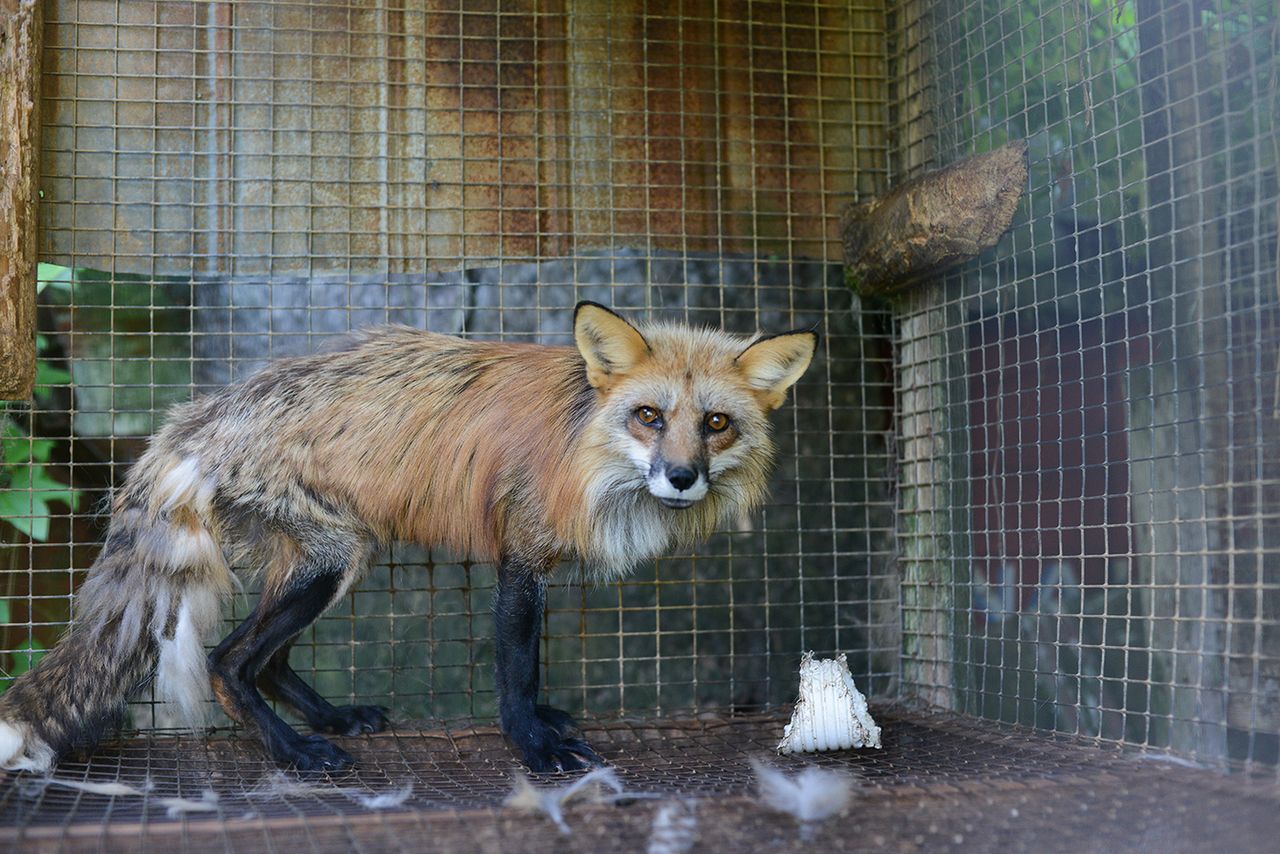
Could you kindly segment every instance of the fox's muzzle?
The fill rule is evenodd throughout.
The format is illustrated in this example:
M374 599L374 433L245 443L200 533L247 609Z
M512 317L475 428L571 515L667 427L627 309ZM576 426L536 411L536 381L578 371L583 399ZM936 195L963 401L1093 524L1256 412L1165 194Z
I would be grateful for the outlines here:
M707 473L704 467L693 463L671 463L659 459L650 468L646 483L650 493L666 506L675 509L686 509L707 495L709 483Z

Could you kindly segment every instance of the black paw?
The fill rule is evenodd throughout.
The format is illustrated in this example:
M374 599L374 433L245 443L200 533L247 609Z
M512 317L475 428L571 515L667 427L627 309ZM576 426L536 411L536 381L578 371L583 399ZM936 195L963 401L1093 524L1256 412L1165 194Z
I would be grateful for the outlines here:
M535 748L524 748L524 759L530 770L536 773L549 773L578 770L601 766L605 764L604 760L582 739L558 737Z
M603 765L604 761L584 740L565 736L564 731L573 727L573 721L566 713L543 706L537 706L532 717L525 717L516 725L505 727L508 734L520 749L526 764L533 772L542 773L578 770Z
M567 712L545 705L536 705L535 710L536 717L555 730L559 735L564 736L577 728L576 722Z
M312 722L313 728L321 732L352 736L368 733L382 732L388 727L387 708L380 706L357 706L336 707L333 712L322 719Z
M335 771L347 769L354 765L355 761L352 756L323 737L317 736L299 736L296 741L291 741L286 744L276 744L271 746L271 754L279 764L293 767L301 771Z

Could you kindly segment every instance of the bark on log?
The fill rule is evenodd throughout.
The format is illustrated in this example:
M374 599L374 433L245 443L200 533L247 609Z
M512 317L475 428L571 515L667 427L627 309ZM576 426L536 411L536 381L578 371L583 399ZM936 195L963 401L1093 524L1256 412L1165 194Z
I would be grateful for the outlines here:
M995 243L1008 227L1027 181L1026 142L1013 141L994 151L970 157L912 180L880 197L847 207L840 218L847 282L862 295L888 295L925 279L946 268L971 258Z
M35 367L35 293L36 271L35 212L39 93L38 89L41 25L39 0L0 0L0 399L22 399L30 397L34 383Z

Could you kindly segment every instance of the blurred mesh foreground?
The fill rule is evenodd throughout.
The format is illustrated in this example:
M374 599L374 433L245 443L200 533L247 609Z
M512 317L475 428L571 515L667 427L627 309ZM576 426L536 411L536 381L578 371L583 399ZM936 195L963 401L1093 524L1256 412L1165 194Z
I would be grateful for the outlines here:
M643 850L665 841L688 840L700 851L793 850L805 842L826 849L1119 851L1270 850L1277 798L1273 785L1235 780L1148 755L1100 749L953 716L885 709L879 718L887 734L884 750L770 761L789 772L810 763L846 773L855 781L852 804L842 816L810 826L761 805L746 757L771 754L784 719L767 715L588 723L585 734L617 771L634 799L565 806L566 835L544 816L503 807L516 766L501 736L490 726L421 731L399 726L393 733L341 741L360 761L357 773L307 781L275 771L242 737L201 739L139 738L102 751L88 764L63 765L59 778L151 786L144 794L108 796L61 788L14 787L3 804L26 826L20 838L32 850L124 850L165 845L190 850L352 849L357 850ZM689 819L673 834L658 817L673 804ZM175 797L195 812L172 813Z
M297 644L292 664L335 702L386 703L398 724L389 733L341 741L362 763L348 775L304 779L265 764L251 736L225 725L202 737L133 730L50 779L0 777L0 846L29 850L346 850L743 849L1272 850L1280 833L1280 323L1277 10L1272 0L817 0L805 2L211 2L28 2L42 14L36 393L0 408L0 668L15 677L55 642L101 537L99 507L171 405L244 376L272 357L306 352L355 327L388 321L473 337L568 343L572 304L590 298L622 311L752 332L816 326L822 354L777 420L780 465L764 512L612 586L584 585L568 565L550 594L542 659L547 700L576 714L631 796L565 807L566 827L503 805L519 767L494 727L489 620L493 567L393 544L368 578ZM838 218L845 204L1015 138L1028 143L1029 184L1012 226L993 251L890 300L863 300L844 282ZM884 730L884 749L798 758L773 756L806 651L846 655ZM750 758L793 771L811 763L846 774L854 796L841 816L807 826L760 803ZM146 690L132 709L136 725L151 719ZM252 591L228 611L228 628L252 603Z

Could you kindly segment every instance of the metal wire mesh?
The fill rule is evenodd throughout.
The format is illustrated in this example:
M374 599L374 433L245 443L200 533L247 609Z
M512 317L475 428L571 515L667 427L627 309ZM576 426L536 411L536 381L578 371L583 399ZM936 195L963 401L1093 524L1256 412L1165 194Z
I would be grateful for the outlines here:
M572 304L587 297L636 315L671 317L747 332L817 325L825 333L821 360L778 420L782 455L770 506L692 553L661 560L615 587L580 587L567 566L549 601L543 658L549 701L576 712L631 713L693 708L765 708L789 700L801 651L849 651L860 682L885 692L896 675L898 634L892 559L891 382L887 312L855 312L840 278L831 226L841 203L882 184L887 170L883 104L887 74L880 3L824 2L800 4L487 3L53 2L46 4L41 190L42 356L46 380L33 402L8 409L13 448L41 449L46 481L32 487L16 522L49 529L11 533L5 665L12 673L53 642L70 613L71 592L95 553L103 520L93 512L173 403L247 375L269 358L307 351L362 324L392 322L476 337L568 343ZM392 546L374 572L297 646L292 663L333 700L387 703L400 716L482 719L493 716L489 608L494 569L451 555Z
M1269 2L942 2L907 6L896 53L912 90L897 98L906 172L1022 137L1030 142L1030 198L996 251L906 301L899 319L897 359L902 503L904 688L941 704L976 714L1096 737L1161 747L1218 764L1274 765L1280 743L1280 586L1280 408L1280 293L1277 264L1276 7Z
M782 453L772 501L758 517L610 587L580 587L566 566L546 612L543 684L553 705L627 721L590 724L587 735L632 781L677 797L716 795L698 806L725 848L794 841L795 824L757 810L744 757L773 749L781 717L720 717L791 701L800 652L845 653L868 693L1239 767L1271 780L1280 747L1280 513L1275 9L1259 1L945 0L768 2L291 3L51 0L45 6L39 391L33 400L5 405L3 668L19 673L56 638L101 535L100 503L171 405L361 325L388 321L470 336L565 343L576 299L743 332L820 325L822 355L778 420ZM186 848L402 848L409 833L483 849L563 846L552 826L498 809L513 759L491 727L490 566L393 544L372 573L297 648L292 663L334 701L389 703L396 718L468 721L345 743L363 762L350 787L415 784L403 812L370 816L340 790L254 806L252 791L269 769L247 739L124 741L59 773L156 785L145 797L115 799L6 782L0 816L26 846L65 850L171 843ZM859 775L861 838L826 824L811 841L829 847L961 848L972 843L1057 849L1266 845L1274 837L1275 793L1174 765L900 709L885 711L886 752L819 760ZM996 251L891 306L862 305L842 283L834 224L843 203L1015 136L1031 143L1030 199ZM647 839L653 813L591 807L575 844L592 849ZM200 797L206 785L221 796L209 819L165 820L159 797Z
M654 835L655 807L683 799L695 817L696 851L788 849L803 841L837 850L1100 850L1119 851L1196 851L1213 844L1231 850L1266 850L1277 804L1276 789L1117 750L1106 751L949 717L884 707L876 710L887 737L883 750L825 755L817 760L822 767L851 775L855 788L854 821L834 821L804 829L791 817L761 806L749 758L762 758L790 773L814 759L770 758L782 719L766 716L589 723L587 733L636 798L617 805L565 806L566 836L545 818L501 806L512 788L510 752L492 727L421 731L401 725L392 733L342 742L360 758L360 771L330 779L302 779L276 771L240 739L182 740L155 736L102 751L90 762L61 767L60 780L125 782L140 794L94 794L59 786L15 785L0 790L0 837L33 850L111 850L162 844L188 850L267 850L275 848L402 850L428 840L438 850L642 850ZM370 810L359 798L408 790L409 798L389 810ZM213 808L170 816L167 806L175 796Z

